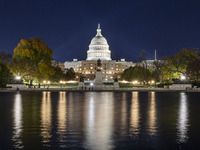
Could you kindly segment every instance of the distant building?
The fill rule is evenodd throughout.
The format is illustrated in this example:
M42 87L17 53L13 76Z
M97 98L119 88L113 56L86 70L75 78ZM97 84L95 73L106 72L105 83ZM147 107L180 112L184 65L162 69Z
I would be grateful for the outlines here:
M90 45L89 44L89 49L87 52L87 58L86 60L78 61L77 59L73 59L73 61L68 61L64 62L64 67L65 69L69 68L73 68L75 72L84 75L86 78L86 80L94 80L95 78L96 71L97 67L97 60L100 59L102 64L101 68L103 80L108 81L112 81L114 75L117 75L121 73L126 69L132 66L133 67L137 64L130 61L128 62L124 60L126 59L121 59L120 61L112 60L111 57L111 51L109 50L109 46L106 39L102 36L100 26L100 24L98 24L97 32L96 36L92 39Z

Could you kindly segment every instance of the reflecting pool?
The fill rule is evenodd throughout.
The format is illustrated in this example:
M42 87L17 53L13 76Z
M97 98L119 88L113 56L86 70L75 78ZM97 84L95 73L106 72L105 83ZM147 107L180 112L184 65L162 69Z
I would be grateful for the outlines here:
M22 92L0 93L0 149L79 149L100 150L123 149L160 149L164 150L173 149L199 149L200 143L200 93L168 92L80 92Z

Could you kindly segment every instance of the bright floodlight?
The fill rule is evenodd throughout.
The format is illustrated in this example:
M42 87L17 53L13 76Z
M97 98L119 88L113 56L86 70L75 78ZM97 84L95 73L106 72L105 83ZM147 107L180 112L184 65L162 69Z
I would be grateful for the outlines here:
M22 78L20 76L16 76L16 79L19 80Z
M93 83L90 83L90 86L93 86Z
M182 77L181 75L181 80L185 80L186 78L187 77L183 75Z

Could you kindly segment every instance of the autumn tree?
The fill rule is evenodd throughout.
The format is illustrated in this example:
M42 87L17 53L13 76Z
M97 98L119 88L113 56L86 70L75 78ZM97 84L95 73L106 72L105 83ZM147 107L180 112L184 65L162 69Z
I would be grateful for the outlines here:
M29 80L31 85L33 80L36 80L40 82L42 80L47 79L52 75L54 74L54 70L52 65L51 64L53 52L42 39L38 38L30 38L29 40L23 39L19 42L17 46L14 50L14 54L12 59L11 68L12 72L16 75L18 75L22 77L22 79Z
M199 53L198 49L184 49L186 48L183 49L178 53L174 56L169 57L167 61L168 69L169 73L171 73L174 77L178 78L182 75L186 75L187 68L189 64L193 62L193 61L199 57Z

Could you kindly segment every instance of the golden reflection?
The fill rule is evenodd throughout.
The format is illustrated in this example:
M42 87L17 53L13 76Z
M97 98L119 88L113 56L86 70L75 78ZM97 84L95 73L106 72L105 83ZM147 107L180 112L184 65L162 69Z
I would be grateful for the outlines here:
M122 104L121 109L122 107L121 112L121 116L122 114L121 119L121 124L124 128L126 126L127 122L127 103L126 94L128 93L124 92L123 91L122 98Z
M156 107L155 96L155 92L150 92L150 102L148 114L150 115L148 115L149 119L148 117L149 121L148 119L149 130L149 134L151 135L155 135L156 133L156 127L157 129L156 124L157 117L156 114Z
M89 108L88 109L86 116L86 122L85 127L86 135L85 148L88 149L98 149L107 150L112 149L113 139L112 140L113 128L113 103L114 99L113 97L113 93L105 92L107 93L100 93L94 97L95 96L91 93L89 93L88 102L85 107Z
M23 129L23 125L22 110L23 112L22 107L22 103L21 94L19 93L17 93L15 97L13 112L13 122L14 120L13 125L14 123L13 130L13 135L12 139L14 142L14 147L17 149L23 149L24 145L23 147L23 143L21 137L23 131L22 127Z
M63 143L64 142L65 142L64 138L65 139L66 130L67 116L66 96L66 92L59 92L59 100L57 112L58 112L58 131L59 141ZM63 145L59 145L62 147L64 147L64 143Z
M50 142L51 134L51 126L52 120L51 115L52 111L51 104L51 97L50 92L43 92L43 95L41 107L41 130L42 142L47 146L51 146L47 144L49 143Z
M178 116L178 122L177 127L178 131L177 136L178 136L177 138L178 142L183 143L187 141L188 137L187 133L188 131L188 125L189 127L188 120L188 102L187 97L185 93L180 93L179 109Z
M140 120L139 107L138 92L132 92L132 100L131 104L130 117L130 131L131 135L133 138L137 138L139 133L139 125L140 121L139 118Z

